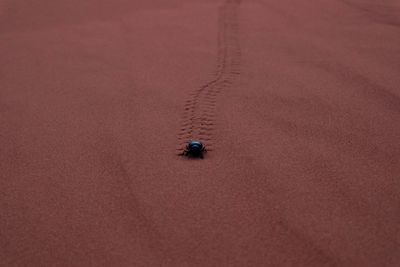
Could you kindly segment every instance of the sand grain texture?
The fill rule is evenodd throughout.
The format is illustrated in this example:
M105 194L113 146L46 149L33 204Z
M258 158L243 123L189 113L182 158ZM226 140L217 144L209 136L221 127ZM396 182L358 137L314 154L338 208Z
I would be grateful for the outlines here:
M398 266L400 262L400 27L398 0L273 1L269 0L186 1L68 0L19 1L3 0L0 6L0 266ZM212 149L202 161L177 156L176 152L190 138L201 138Z

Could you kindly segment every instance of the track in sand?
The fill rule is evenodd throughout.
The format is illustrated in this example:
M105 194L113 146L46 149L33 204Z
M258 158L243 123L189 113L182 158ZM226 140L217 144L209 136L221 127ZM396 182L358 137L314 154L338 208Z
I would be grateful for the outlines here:
M199 87L191 93L189 98L184 105L185 110L180 131L178 135L178 142L177 153L181 153L189 140L202 140L210 151L213 147L212 133L215 126L214 119L216 115L217 99L218 95L224 90L228 89L233 82L236 76L240 75L240 59L241 53L240 48L239 33L238 10L242 0L228 0L219 7L218 28L218 44L217 63L216 70L211 80Z

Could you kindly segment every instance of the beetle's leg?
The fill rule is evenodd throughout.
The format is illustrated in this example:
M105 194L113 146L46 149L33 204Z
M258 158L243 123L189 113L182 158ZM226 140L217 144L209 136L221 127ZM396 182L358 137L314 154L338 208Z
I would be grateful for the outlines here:
M181 156L186 156L188 151L186 150L183 151L177 155Z

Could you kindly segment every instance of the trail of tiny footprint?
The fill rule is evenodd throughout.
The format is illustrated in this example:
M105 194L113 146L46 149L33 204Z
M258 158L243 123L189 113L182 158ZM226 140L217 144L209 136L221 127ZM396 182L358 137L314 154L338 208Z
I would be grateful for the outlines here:
M217 102L217 98L220 93L230 87L234 80L240 73L240 59L241 55L239 39L238 10L242 0L227 0L219 7L218 30L218 43L217 64L215 73L212 79L193 91L184 106L184 114L180 131L178 135L179 144L177 150L178 154L183 151L187 143L191 140L199 140L203 142L209 151L212 149L212 134L215 127L215 121Z

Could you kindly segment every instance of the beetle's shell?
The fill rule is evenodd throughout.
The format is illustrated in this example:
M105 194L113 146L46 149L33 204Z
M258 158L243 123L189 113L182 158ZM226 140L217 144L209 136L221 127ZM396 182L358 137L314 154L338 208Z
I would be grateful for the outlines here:
M196 140L191 140L187 146L187 149L189 153L194 155L199 154L204 150L204 146L201 141Z

